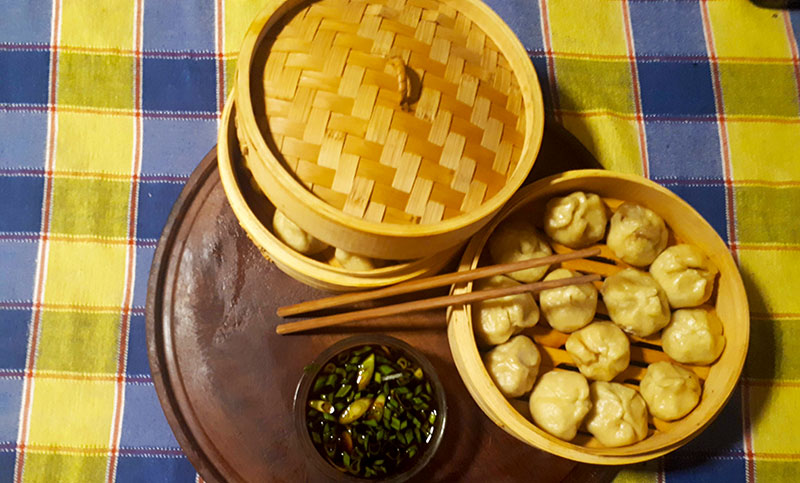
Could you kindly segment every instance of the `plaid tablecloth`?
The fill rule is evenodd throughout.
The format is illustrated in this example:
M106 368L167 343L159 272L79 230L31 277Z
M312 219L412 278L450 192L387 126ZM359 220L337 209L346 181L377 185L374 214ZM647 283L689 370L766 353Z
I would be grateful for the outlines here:
M145 348L144 309L148 272L164 220L190 172L215 142L218 120L235 69L236 55L245 27L264 1L203 0L0 0L0 349L0 481L190 481L198 478L166 424L151 380ZM550 123L561 123L584 143L607 169L643 174L668 187L696 207L728 243L748 287L752 324L751 348L741 383L718 420L695 441L665 458L621 471L618 480L705 481L797 480L800 467L800 313L800 95L800 12L758 9L744 0L671 1L619 0L490 0L490 5L510 24L528 50L542 83Z

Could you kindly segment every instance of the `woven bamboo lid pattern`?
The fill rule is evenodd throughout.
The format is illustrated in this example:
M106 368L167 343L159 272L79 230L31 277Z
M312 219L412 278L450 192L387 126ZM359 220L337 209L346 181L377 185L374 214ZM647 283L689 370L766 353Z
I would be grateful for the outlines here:
M259 128L276 156L293 175L320 199L350 215L376 222L424 224L437 222L471 211L498 193L517 164L524 142L525 123L521 88L505 56L482 28L457 10L457 3L431 0L323 0L304 7L283 24L270 47L263 74L265 115Z

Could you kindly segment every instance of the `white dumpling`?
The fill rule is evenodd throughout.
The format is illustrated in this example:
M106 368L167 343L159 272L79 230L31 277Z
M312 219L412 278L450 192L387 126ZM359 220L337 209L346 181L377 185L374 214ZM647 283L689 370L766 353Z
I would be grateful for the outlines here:
M568 441L574 438L584 418L591 408L588 383L585 377L578 373L566 371L556 370L544 373L534 387L530 397L529 406L534 422L541 428L556 437Z
M506 342L497 346L483 356L484 363L491 377L503 395L509 398L515 398L521 396L531 390L538 374L541 357L536 345L526 336L518 335Z
M552 250L543 235L539 233L531 223L521 218L511 218L500 223L489 238L488 243L490 253L493 260L496 264L502 264L548 256L552 254ZM520 282L529 283L540 280L548 270L549 264L509 273L508 276Z
M598 292L595 286L591 283L576 285L570 285L552 289L542 290L539 295L539 302L541 311L551 327L562 332L572 332L585 326L594 318L597 306ZM580 276L582 274L565 269L557 269L547 275L544 280L547 281Z
M689 364L709 364L716 360L722 352L726 343L721 320L715 314L704 308L680 309L673 313L669 324L662 333L662 347L665 353L678 362Z
M472 303L473 317L473 322L477 339L483 345L496 345L506 342L511 336L525 328L535 326L539 319L539 309L532 295L526 292L521 294L513 295ZM520 285L519 283L503 275L499 275L486 279L480 280L475 283L475 290L482 290Z
M608 247L623 261L634 266L645 266L651 263L666 246L668 239L668 231L662 218L653 211L634 203L626 202L621 205L611 218L607 240Z
M647 404L650 413L657 418L668 421L676 420L685 416L698 404L702 392L699 379L695 373L668 361L661 361L649 365L640 383L640 391Z
M705 254L698 248L692 245L680 244L669 247L665 250L653 261L649 271L664 290L672 308L695 307L704 303L709 299L714 287L714 281L718 271Z
M588 246L602 239L605 234L607 222L606 208L599 196L595 194L577 191L564 197L551 199L547 202L544 220L544 231L551 238L557 242L572 248L580 248Z
M274 234L287 245L298 252L311 255L318 253L326 249L328 245L304 231L286 216L283 212L276 210L272 221Z
M379 261L363 256L351 253L336 247L334 255L335 260L345 269L355 271L367 271L375 269L382 265Z
M591 384L590 393L592 408L586 418L585 424L588 431L603 445L607 447L616 447L629 445L640 441L646 437L648 432L648 416L646 403L640 394L635 390L621 384L598 381Z
M629 366L630 358L630 343L628 338L621 329L611 322L594 322L570 335L565 344L565 348L583 375L590 379L605 381L610 381Z
M611 320L625 331L640 337L646 337L655 333L667 325L670 319L670 312L668 302L664 291L650 274L630 267L606 278L600 290Z

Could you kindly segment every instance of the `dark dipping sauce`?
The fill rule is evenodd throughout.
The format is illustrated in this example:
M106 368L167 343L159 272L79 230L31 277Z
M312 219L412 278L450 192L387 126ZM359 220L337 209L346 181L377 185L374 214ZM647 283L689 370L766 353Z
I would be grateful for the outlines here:
M339 353L324 365L313 382L307 401L306 425L314 446L329 463L340 471L362 478L379 479L407 471L425 451L432 438L438 413L432 385L420 366L400 350L380 345L363 345Z

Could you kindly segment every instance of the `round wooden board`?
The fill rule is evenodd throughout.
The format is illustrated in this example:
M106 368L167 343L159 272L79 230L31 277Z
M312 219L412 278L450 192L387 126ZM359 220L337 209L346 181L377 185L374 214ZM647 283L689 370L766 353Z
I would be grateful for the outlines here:
M274 328L282 320L274 314L279 306L326 296L325 292L305 286L282 273L258 251L239 226L222 190L216 165L216 152L212 149L191 176L174 207L162 235L151 270L146 308L148 353L155 387L168 421L187 457L206 481L316 481L322 478L304 458L295 435L291 409L295 389L304 366L327 346L354 333L375 331L401 338L424 352L435 366L447 393L449 414L443 442L431 463L419 475L417 481L610 481L614 470L577 463L550 455L521 443L492 423L472 400L456 371L447 342L444 310L394 317L307 334L278 336ZM543 147L530 178L537 178L568 169L598 167L596 162L581 145L562 128L546 128Z

